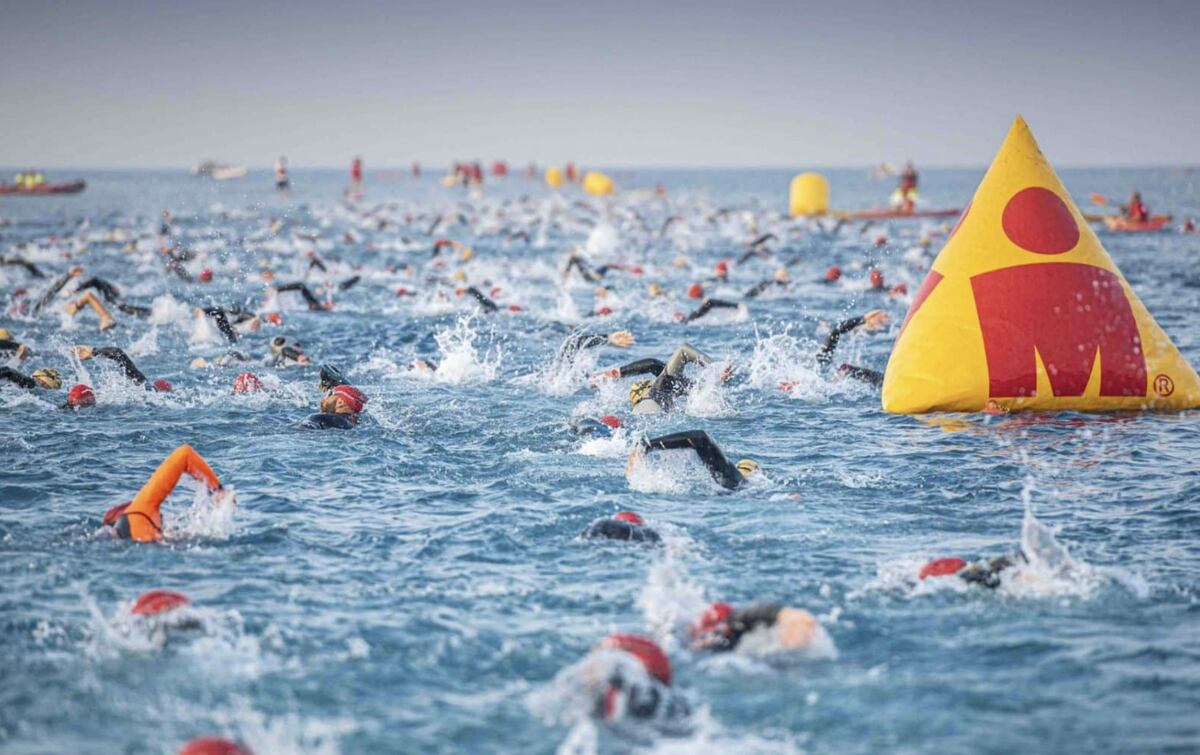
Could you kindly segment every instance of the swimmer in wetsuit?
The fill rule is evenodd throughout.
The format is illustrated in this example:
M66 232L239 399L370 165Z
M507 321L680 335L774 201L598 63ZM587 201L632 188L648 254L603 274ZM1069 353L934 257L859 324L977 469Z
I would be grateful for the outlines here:
M107 280L93 276L80 284L77 288L77 292L92 289L100 292L106 302L114 305L121 312L142 318L148 317L152 312L151 308L129 304L124 302L117 287Z
M359 415L364 409L366 402L365 396L352 386L343 384L333 387L320 403L320 412L310 416L300 423L302 429L353 429L359 422Z
M658 543L662 540L658 533L647 525L642 517L633 511L621 511L611 517L600 518L594 521L586 528L582 535L586 539L603 539L650 543Z
M918 580L923 581L929 578L955 577L969 584L976 584L989 589L995 589L1001 585L1001 572L1029 561L1023 552L1019 551L1014 555L1007 555L984 561L970 563L960 558L944 558L931 561L924 565L918 574Z
M125 377L137 384L161 392L169 392L173 389L168 382L161 379L150 383L146 377L136 366L124 351L117 347L103 347L95 348L85 345L75 346L74 352L81 361L86 361L96 356L103 357L112 361L121 367Z
M824 344L815 357L820 367L827 367L832 364L833 354L842 336L861 326L870 332L879 330L890 323L890 316L882 310L872 310L863 315L845 320L832 328ZM852 378L877 387L881 386L883 381L883 373L863 367L843 363L838 369L838 375Z
M587 435L595 437L609 437L617 430L624 426L620 419L613 415L607 415L598 419L591 417L577 417L569 420L568 425L572 431L580 435Z
M683 319L683 323L687 324L706 316L714 309L732 309L736 310L740 313L747 311L746 304L717 299L705 299L698 308Z
M306 303L307 307L310 311L322 311L328 308L326 305L322 304L304 282L296 282L275 286L275 292L281 293L291 291L298 291Z
M623 378L637 375L650 374L655 375L655 379L638 381L630 389L629 398L635 414L648 414L669 411L673 408L675 400L687 394L695 383L684 375L687 364L696 364L703 368L713 363L711 358L686 343L680 345L666 363L656 359L644 359L604 371L594 377L598 379L609 378ZM727 366L721 376L722 381L727 381L732 376L732 368Z
M783 606L776 602L764 601L737 608L721 602L711 604L708 608L690 628L690 641L693 649L720 652L734 651L748 636L763 639L767 649L778 650L802 649L811 646L824 632L816 618L808 611Z
M623 349L635 344L636 340L629 331L618 330L606 335L592 334L582 331L572 333L567 337L559 348L554 361L560 368L573 365L578 355L586 350L600 346L609 345L615 348Z
M790 284L790 277L786 268L782 267L777 269L772 278L761 282L745 292L744 298L756 298L769 288L774 286L786 289Z
M71 279L78 277L83 274L83 268L77 266L71 268L68 272L53 281L49 287L43 292L33 304L32 311L32 315L38 315L45 306L57 296Z
M0 368L0 380L4 380L26 390L34 390L40 387L47 390L59 390L62 385L61 375L54 368L43 368L36 370L29 376L24 375L12 368L5 366Z
M752 459L746 458L740 459L736 464L730 463L719 447L703 430L692 430L674 433L645 440L634 447L627 460L626 475L630 476L637 462L652 451L659 450L693 449L717 483L729 490L737 489L745 483L749 477L759 472L759 464Z
M44 274L35 264L22 257L0 257L0 265L7 266L19 266L25 269L32 278L45 278Z
M186 474L205 484L213 499L213 505L222 505L227 500L233 504L232 495L227 493L216 475L202 457L190 446L185 444L178 447L159 466L132 500L109 509L103 517L103 524L106 530L120 538L143 542L156 542L163 538L163 525L160 507L176 486L181 476Z
M669 659L659 645L651 639L637 635L615 634L605 638L586 657L567 672L569 679L578 684L576 691L587 701L592 718L608 724L648 725L668 733L684 733L691 706L672 687L672 669Z

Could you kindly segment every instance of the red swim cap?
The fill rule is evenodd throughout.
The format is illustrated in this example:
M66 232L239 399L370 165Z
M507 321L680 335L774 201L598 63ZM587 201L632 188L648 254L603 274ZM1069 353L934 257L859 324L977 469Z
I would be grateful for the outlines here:
M164 379L157 379L152 384L155 390L159 392L173 392L173 385Z
M95 395L93 390L90 386L83 384L77 384L68 391L67 402L68 406L81 407L93 406L95 403Z
M263 316L264 320L269 323L275 325L281 325L283 320L282 321L282 316L278 313L268 313Z
M879 235L875 240L875 245L881 247L887 245L887 237L883 235Z
M642 275L644 271L640 266L635 266L630 268L629 268L628 272L632 275Z
M716 264L715 269L715 274L719 277L725 277L728 273L729 267L727 261L721 261Z
M959 571L967 566L966 561L960 558L942 558L930 562L924 565L919 573L919 579L923 580L929 577L947 576L955 574Z
M601 423L615 429L623 427L623 424L619 418L613 415L607 415L599 419Z
M778 389L783 392L791 392L795 387L795 383L790 381L784 381L779 384Z
M523 311L523 308L519 305L513 304L508 305L508 310L515 313Z
M347 385L341 385L334 388L331 395L335 396L343 402L352 413L356 414L362 411L366 402L363 394L354 387Z
M397 287L395 290L396 295L403 296L408 294L407 288L403 287Z
M233 383L233 393L237 394L258 392L264 389L260 380L253 372L243 372L236 377Z
M895 295L904 295L908 293L908 288L905 282L901 282L891 287L888 293Z
M250 750L231 740L215 737L205 737L191 740L180 749L178 755L254 755Z
M702 643L706 636L716 633L722 636L728 636L731 631L728 622L733 613L731 605L721 602L717 602L710 605L692 626L690 632L692 640Z
M208 268L204 268L199 274L199 280L202 282L211 282L213 278L213 271Z
M664 684L670 685L672 676L671 665L669 659L659 645L651 639L637 635L615 634L604 639L601 644L602 648L624 651L636 657L643 665L649 674Z
M696 299L702 298L704 294L703 288L700 283L693 283L689 288L687 294L689 298Z
M873 288L881 288L884 284L884 280L882 272L877 268L873 268L870 270L869 277L870 283Z
M644 525L644 519L636 513L631 511L623 511L613 515L612 520L624 522L636 525Z
M607 306L603 306L596 310L596 315L601 316L608 316L612 314L612 309Z
M114 506L107 510L104 515L102 520L102 524L108 526L113 526L118 518L124 513L132 501L127 501Z
M841 268L835 265L828 268L825 274L825 280L828 282L839 280L842 274Z
M177 592L162 590L151 590L139 596L131 610L134 615L157 615L188 604L190 602L187 596Z

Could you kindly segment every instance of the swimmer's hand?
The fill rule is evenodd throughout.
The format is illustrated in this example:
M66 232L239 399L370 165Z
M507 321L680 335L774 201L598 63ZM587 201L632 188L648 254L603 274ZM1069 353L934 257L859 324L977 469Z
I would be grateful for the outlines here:
M92 358L94 353L93 347L82 345L78 345L74 347L74 352L80 361L86 361Z
M625 469L625 473L627 478L631 477L636 465L644 455L643 443L639 442L634 447L627 459Z
M210 495L213 506L218 507L230 506L231 507L236 507L236 498L232 489L223 486L219 486L211 491Z
M615 367L595 373L589 380L589 387L596 388L598 383L607 381L612 379L616 379L620 377L620 369Z
M68 274L71 277L78 277L82 275L84 271L84 268L80 266L74 266L69 269Z
M877 331L887 326L891 321L891 315L882 310L873 310L863 314L864 328L869 332Z
M720 378L722 382L728 382L732 378L733 372L733 365L726 363L722 369L720 374Z
M617 348L626 348L636 343L636 340L630 332L625 330L618 330L608 335L607 340L609 344Z

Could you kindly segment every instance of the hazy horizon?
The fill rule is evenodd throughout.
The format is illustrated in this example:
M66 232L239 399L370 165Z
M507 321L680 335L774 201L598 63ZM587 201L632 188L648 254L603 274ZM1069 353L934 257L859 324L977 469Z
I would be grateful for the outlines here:
M1193 39L1199 5L1175 0L1138 7L1132 19L1126 2L1072 0L1051 6L1020 0L1002 6L939 2L821 4L754 2L739 5L613 2L600 7L522 1L502 6L467 2L361 3L336 8L312 2L165 4L128 0L51 4L15 0L0 10L0 41L11 63L0 69L0 99L7 113L0 165L65 169L182 168L206 158L262 168L284 153L295 168L340 168L361 153L369 169L404 168L415 159L434 169L457 159L506 160L517 169L530 161L624 168L853 168L912 159L921 167L986 167L1017 113L1026 117L1051 161L1062 167L1183 167L1200 164L1200 148L1193 135L1200 118L1200 53Z

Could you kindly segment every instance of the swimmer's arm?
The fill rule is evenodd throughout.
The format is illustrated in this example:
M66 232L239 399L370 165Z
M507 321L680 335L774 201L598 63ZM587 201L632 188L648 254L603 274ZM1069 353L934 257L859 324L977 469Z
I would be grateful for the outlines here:
M14 340L4 339L0 341L0 353L8 354L9 353L20 352L22 344Z
M883 382L883 373L868 368L856 366L848 364L842 364L838 370L839 374L868 384L877 387L881 387Z
M744 482L744 478L740 471L727 459L721 450L703 430L694 430L675 433L647 440L643 444L647 450L659 449L666 450L692 448L720 485L732 490Z
M111 303L120 299L120 295L118 289L111 283L103 279L96 277L92 277L78 285L78 290L82 290L90 288L94 288L101 293L106 302Z
M146 384L147 380L143 373L139 370L133 362L124 351L117 347L103 347L92 350L93 356L101 356L116 362L123 370L126 377L135 382L141 385Z
M771 279L761 282L750 289L744 294L744 298L754 298L762 293L771 285L776 282L772 279Z
M615 377L623 378L645 374L659 375L666 369L666 364L661 360L650 358L637 360L617 368ZM607 374L611 375L611 371Z
M732 622L734 629L741 632L750 631L759 626L774 624L782 607L779 603L772 601L765 601L752 604L735 612Z
M45 278L44 274L36 265L21 257L12 257L10 258L3 258L0 262L5 265L13 265L20 266L27 270L31 277L38 278Z
M498 311L499 307L494 301L482 293L476 287L472 286L466 289L467 293L474 297L485 310L490 313Z
M51 285L38 299L35 303L33 309L34 314L40 313L41 309L55 297L66 285L72 278L77 276L82 272L82 268L72 268L72 269L54 281Z
M38 384L33 379L18 372L12 368L8 367L0 367L0 380L6 380L26 390L35 390Z
M840 340L841 336L861 326L864 322L864 316L859 316L842 321L834 326L821 349L816 355L817 362L823 366L831 364L833 354Z

